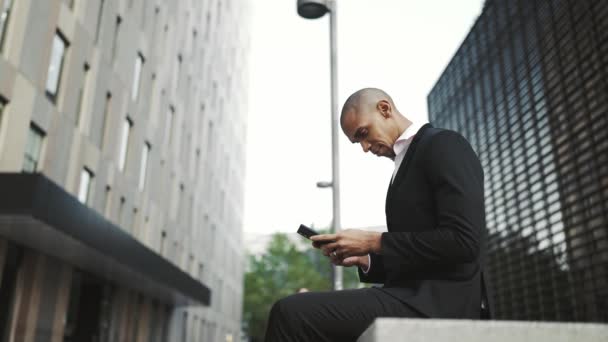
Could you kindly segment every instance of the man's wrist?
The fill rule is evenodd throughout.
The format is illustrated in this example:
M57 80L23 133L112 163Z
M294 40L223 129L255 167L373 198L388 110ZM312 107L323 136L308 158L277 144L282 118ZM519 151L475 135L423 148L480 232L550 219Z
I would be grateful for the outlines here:
M359 263L358 267L365 273L369 272L371 261L370 255L368 254L369 255L361 256L359 258Z
M380 254L381 246L381 241L382 233L376 232L370 232L369 247L370 252L373 253Z

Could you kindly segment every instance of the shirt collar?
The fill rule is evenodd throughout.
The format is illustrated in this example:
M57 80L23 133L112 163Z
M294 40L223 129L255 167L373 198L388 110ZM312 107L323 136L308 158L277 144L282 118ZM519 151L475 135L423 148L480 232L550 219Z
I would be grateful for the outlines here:
M418 131L426 122L424 121L417 122L412 120L412 122L410 125L401 135L395 142L393 146L393 150L396 156L400 154L408 147L411 142L412 138Z

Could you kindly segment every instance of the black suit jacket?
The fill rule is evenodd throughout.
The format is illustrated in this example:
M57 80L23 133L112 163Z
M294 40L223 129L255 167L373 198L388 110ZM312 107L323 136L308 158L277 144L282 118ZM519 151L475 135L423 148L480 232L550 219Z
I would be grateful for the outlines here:
M479 319L482 293L482 275L486 237L484 195L484 175L479 159L466 139L456 132L426 124L416 134L388 191L386 202L386 216L388 232L382 233L380 254L371 254L371 269L367 275L359 270L361 282L383 283L382 290L415 309L425 316L435 318L468 318Z

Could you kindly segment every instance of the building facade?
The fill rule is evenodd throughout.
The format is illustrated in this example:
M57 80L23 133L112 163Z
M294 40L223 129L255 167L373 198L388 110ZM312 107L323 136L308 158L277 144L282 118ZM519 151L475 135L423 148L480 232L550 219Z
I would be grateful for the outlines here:
M429 119L438 126L454 129L468 138L481 159L485 172L486 217L489 232L487 270L493 284L497 318L502 319L608 322L608 2L600 0L527 0L509 1L487 0L479 18L428 96Z
M243 256L242 233L244 185L249 3L245 0L166 1L149 0L0 0L0 341L231 341L239 339L241 329Z

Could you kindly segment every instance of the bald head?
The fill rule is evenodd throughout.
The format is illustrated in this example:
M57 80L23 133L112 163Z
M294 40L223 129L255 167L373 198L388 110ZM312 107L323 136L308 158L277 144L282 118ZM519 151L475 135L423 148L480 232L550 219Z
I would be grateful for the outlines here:
M380 89L374 88L364 88L352 94L347 100L343 106L340 119L340 123L343 131L347 138L353 143L360 144L365 152L371 151L374 155L394 158L393 146L398 137L401 135L410 122L404 116L399 113L394 104L392 99L387 93Z
M358 115L375 110L378 103L383 100L387 101L394 109L395 106L391 97L383 90L376 88L363 88L350 95L342 107L340 121L342 125L347 115Z

